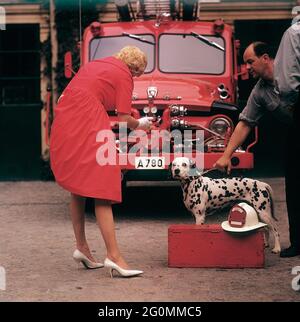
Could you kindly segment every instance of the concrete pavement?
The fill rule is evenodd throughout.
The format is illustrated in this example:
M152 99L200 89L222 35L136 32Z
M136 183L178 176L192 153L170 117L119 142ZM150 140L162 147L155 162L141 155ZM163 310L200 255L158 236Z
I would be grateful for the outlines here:
M143 276L129 279L117 278L111 279L107 269L87 270L75 263L72 258L74 247L74 238L68 208L69 194L53 182L0 182L0 263L6 274L6 290L0 289L0 301L141 301L145 302L154 301L162 302L171 301L300 301L300 293L292 289L292 268L300 265L300 256L288 259L282 259L277 255L271 254L270 249L266 249L266 265L264 269L237 269L167 268L167 235L169 224L194 223L193 218L184 208L180 189L176 187L135 187L129 188L125 203L115 207L116 231L122 253L132 267L146 271ZM268 178L263 180L271 184L275 193L275 207L283 247L288 246L288 231L283 178ZM93 213L86 213L86 229L91 248L95 257L100 260L104 260L105 250ZM226 217L225 213L208 218L207 223L222 222Z

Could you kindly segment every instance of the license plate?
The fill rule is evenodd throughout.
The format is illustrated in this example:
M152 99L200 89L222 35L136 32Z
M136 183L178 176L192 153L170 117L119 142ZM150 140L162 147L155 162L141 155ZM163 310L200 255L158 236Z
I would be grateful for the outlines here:
M135 160L135 168L138 169L164 169L165 167L165 158L163 157L136 157Z

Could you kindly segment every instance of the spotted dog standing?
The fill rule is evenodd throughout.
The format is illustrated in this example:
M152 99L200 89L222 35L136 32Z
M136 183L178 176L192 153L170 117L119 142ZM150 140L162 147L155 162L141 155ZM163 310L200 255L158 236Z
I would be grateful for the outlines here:
M185 157L179 158L175 158L171 165L172 177L181 181L181 185L183 192L184 203L187 209L195 216L196 224L204 224L206 213L208 214L214 210L219 209L232 203L236 203L240 201L246 201L257 211L260 221L267 224L265 243L268 247L269 233L269 228L273 234L275 243L272 253L279 253L281 249L278 231L276 227L273 207L272 190L270 186L266 183L248 178L241 178L237 177L228 179L213 179L199 175L191 176L196 165L189 159Z

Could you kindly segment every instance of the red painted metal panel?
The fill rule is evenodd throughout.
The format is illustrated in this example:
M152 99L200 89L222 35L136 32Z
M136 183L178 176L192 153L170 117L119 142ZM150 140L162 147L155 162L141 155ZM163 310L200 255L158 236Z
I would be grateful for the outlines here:
M265 259L264 252L264 245L263 230L258 230L248 233L231 234L223 230L219 224L208 225L171 225L168 230L168 267L196 267L211 268L215 267L226 268L263 268Z

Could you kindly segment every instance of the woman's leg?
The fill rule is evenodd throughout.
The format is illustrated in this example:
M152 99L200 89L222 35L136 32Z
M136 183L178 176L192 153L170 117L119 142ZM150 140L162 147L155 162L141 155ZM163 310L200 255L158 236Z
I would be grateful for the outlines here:
M128 265L122 257L117 243L115 232L115 228L112 209L111 204L109 201L99 199L95 199L95 210L97 221L103 237L106 246L107 252L107 257L110 259L122 268L128 269Z
M84 197L71 193L71 197L70 210L73 227L74 232L76 241L76 245L77 249L83 253L85 255L91 260L94 262L96 262L90 252L85 233L85 197Z

